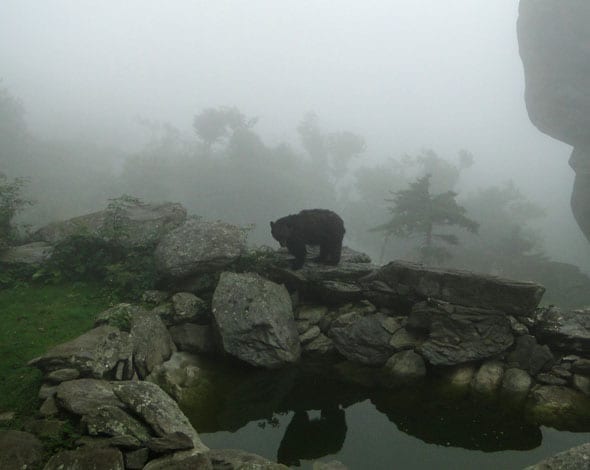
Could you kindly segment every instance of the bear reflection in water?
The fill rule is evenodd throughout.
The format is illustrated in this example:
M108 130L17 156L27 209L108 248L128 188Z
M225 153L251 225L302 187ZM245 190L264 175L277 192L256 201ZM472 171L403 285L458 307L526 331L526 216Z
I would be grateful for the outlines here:
M314 460L332 454L336 454L341 450L345 440L347 429L345 417L345 411L338 406L321 410L320 418L310 418L308 411L295 411L291 421L286 430L278 450L277 457L278 462L290 466L300 466L300 460Z

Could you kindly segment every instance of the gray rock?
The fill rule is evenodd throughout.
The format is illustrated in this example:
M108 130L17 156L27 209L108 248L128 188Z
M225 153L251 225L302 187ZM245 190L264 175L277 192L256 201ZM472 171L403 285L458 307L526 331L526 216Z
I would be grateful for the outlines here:
M370 258L366 255L355 251L343 246L340 263L336 265L328 265L312 261L318 251L313 247L309 247L306 261L302 268L294 271L290 267L291 254L279 252L274 253L275 260L267 269L265 275L275 282L286 285L290 290L296 290L302 293L304 297L319 300L324 303L335 305L358 300L362 297L362 290L356 282L373 271L378 267L370 263Z
M186 211L180 204L168 203L154 205L141 203L137 204L129 203L116 212L108 209L63 221L50 224L38 230L32 237L37 241L43 241L53 245L63 241L73 235L83 234L97 237L107 241L114 241L125 246L144 247L153 245L167 233L182 224L186 218Z
M159 453L169 453L180 450L187 450L192 449L194 445L191 438L182 432L174 432L161 437L149 439L148 448L154 452Z
M295 318L299 321L307 321L310 325L315 325L319 324L320 320L327 314L328 308L324 306L313 306L305 305L298 308L295 312Z
M532 335L522 335L517 338L514 350L509 353L507 357L507 361L510 366L519 368L527 371L530 375L535 376L543 370L549 371L555 360L550 348L546 345L540 346Z
M520 2L518 24L518 38L521 58L524 65L526 87L525 98L530 119L542 132L564 142L574 145L587 142L587 131L590 126L590 97L587 92L590 81L590 76L586 64L590 62L590 32L587 26L587 21L590 16L590 4L582 0L576 0L565 3L553 0L524 0Z
M120 450L115 448L101 447L89 447L91 446L70 450L62 451L52 456L45 466L43 470L86 470L90 469L95 470L125 470L123 456Z
M498 361L487 361L479 368L472 381L471 385L472 389L477 395L485 397L493 397L499 389L502 383L502 380L504 376L504 365Z
M516 316L528 315L532 313L537 306L545 290L542 286L531 282L517 281L465 271L428 267L415 263L399 261L394 261L382 267L362 280L365 284L380 281L384 283L398 295L407 297L428 298L436 299L459 305L499 311Z
M326 280L316 285L318 289L318 297L328 305L341 305L345 303L357 301L362 299L363 292L360 286L353 283L334 280Z
M524 470L586 470L590 468L590 443L586 443L559 453L553 456L543 460L534 465L526 467Z
M299 339L301 344L304 345L312 341L318 337L321 333L320 328L317 326L313 326L308 330L300 335Z
M553 349L590 356L590 310L562 311L554 306L549 308L539 309L537 313L537 320L534 329L534 333L538 341L548 345Z
M149 430L146 426L117 406L101 405L83 416L81 421L90 436L130 437L142 443L146 443L151 438Z
M154 306L158 305L166 301L169 297L169 293L164 291L158 290L146 290L142 295L141 300L145 303Z
M128 303L120 303L97 314L95 320L95 326L108 325L118 328L119 330L129 332L131 328L131 324L134 317L147 313L148 311L139 306Z
M92 413L100 406L109 406L124 407L123 403L117 398L113 391L111 383L105 381L93 379L80 379L61 383L57 388L56 393L56 399L58 406L70 412L81 416Z
M522 402L528 394L532 384L532 380L529 374L524 370L516 368L509 368L505 370L501 388L501 394L502 396L508 404L517 404Z
M124 453L125 468L128 470L140 470L144 467L148 460L149 456L149 449L144 447L136 450L129 451Z
M239 450L231 449L213 449L206 454L212 463L213 468L232 470L246 469L267 470L288 470L287 466L270 461L258 455Z
M575 374L573 377L573 387L580 391L585 395L590 397L590 378L586 376L580 375Z
M176 346L178 350L193 353L200 353L211 354L217 352L219 348L216 341L212 325L203 325L191 323L184 323L186 324L171 326L168 330L171 336L173 342Z
M388 359L383 369L384 374L387 385L396 385L414 381L424 378L426 375L426 368L424 360L421 356L413 351L402 351L396 353Z
M298 361L301 352L298 334L293 315L290 296L285 288L263 278L256 274L248 273L241 274L224 272L221 276L212 301L214 324L221 338L221 346L225 352L255 366L274 368Z
M307 343L302 345L303 350L306 354L323 356L324 355L328 355L337 352L336 348L332 340L322 333L321 333L315 338Z
M559 429L567 429L570 431L585 430L590 419L590 399L585 395L578 391L568 387L549 385L544 385L533 388L526 403L525 413L528 419L535 423L553 427Z
M175 432L182 432L191 438L197 451L204 451L208 448L203 444L188 419L179 408L176 402L159 387L151 382L140 382L131 381L127 382L114 382L112 388L117 397L137 416L150 426L157 436L162 437Z
M410 349L415 349L419 347L424 342L424 338L413 332L408 331L406 328L400 328L392 334L390 344L395 351L398 351Z
M30 361L29 365L37 367L45 374L59 369L77 369L82 377L107 378L113 376L115 368L120 360L131 365L131 349L128 334L108 325L104 325L93 329L73 340L56 346L43 355Z
M157 270L164 276L178 278L187 277L193 275L220 271L233 262L245 251L246 232L239 227L218 221L214 223L193 218L189 218L184 224L167 234L159 243L154 253Z
M80 376L80 372L76 369L68 368L59 369L49 372L45 377L46 380L53 383L60 383L64 381L72 380L76 379Z
M43 383L40 388L38 393L38 397L40 400L44 400L50 397L51 396L55 395L57 389L57 385L53 384L45 383Z
M536 381L540 384L549 385L567 385L568 381L561 377L555 375L551 373L540 373L535 376Z
M578 358L572 362L572 370L573 372L585 375L590 375L590 359L580 358Z
M210 322L210 314L206 302L192 293L184 292L180 292L172 295L172 302L174 309L174 315L169 318L162 318L167 326L189 322L196 323L206 323Z
M13 430L0 430L0 468L8 470L17 470L31 468L36 468L43 462L43 446L40 440L32 434L25 432Z
M539 130L574 147L570 161L570 165L576 173L571 199L572 211L583 233L590 241L590 211L587 204L590 194L590 148L587 130L590 124L590 98L587 91L590 84L590 72L587 66L590 60L590 34L587 26L590 15L590 4L582 0L563 2L552 0L526 0L519 3L518 36L520 53L524 67L526 87L525 96L529 117Z
M452 367L445 375L452 392L461 393L467 392L471 384L476 373L475 366L469 364Z
M9 247L5 251L0 250L0 263L11 264L20 264L29 265L35 267L39 266L46 262L51 256L53 252L53 246L44 242L33 242L24 245Z
M185 395L193 389L201 378L201 371L197 357L185 352L174 352L169 360L158 366L156 366L150 375L145 379L158 385L162 388L179 402L183 401Z
M44 417L49 417L57 415L59 413L59 409L54 396L50 396L43 402L39 409L39 413Z
M428 325L429 335L425 342L420 346L419 350L425 359L431 364L445 366L483 360L495 357L512 346L514 339L509 320L501 312L473 307L466 307L433 301L420 303L415 305L408 320L408 325L417 323L414 317L418 315L420 324Z
M79 447L92 447L96 448L115 447L126 451L140 449L142 443L137 439L127 435L126 436L106 437L97 437L85 435L76 440L76 445Z
M169 359L174 348L174 344L166 327L159 317L148 312L132 317L132 324L130 334L130 339L133 345L133 362L135 370L141 379L147 377L156 366Z
M182 451L156 459L150 461L142 470L214 470L214 469L206 453L202 453L191 450L192 451ZM227 467L215 467L215 470L226 470ZM230 466L227 470L233 470ZM247 470L246 466L241 470Z
M380 313L365 315L355 311L342 315L335 319L331 325L328 336L332 339L336 348L343 356L352 361L368 365L383 365L395 350L390 345L391 335L382 325L384 315Z

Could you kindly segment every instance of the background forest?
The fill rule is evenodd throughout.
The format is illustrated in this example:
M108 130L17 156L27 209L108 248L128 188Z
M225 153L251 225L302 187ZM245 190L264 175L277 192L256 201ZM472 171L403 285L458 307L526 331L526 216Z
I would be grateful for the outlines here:
M535 228L544 215L544 209L526 198L512 181L476 187L469 181L470 169L477 165L477 156L460 149L456 155L438 155L435 149L425 149L415 154L369 159L370 149L362 136L346 130L325 129L316 113L309 112L295 125L299 142L268 145L256 131L257 118L245 115L233 107L207 108L195 114L192 135L185 135L169 124L141 120L137 123L146 131L144 146L131 153L114 148L102 148L86 141L40 139L28 131L24 106L7 89L0 91L0 170L3 175L0 191L6 219L21 228L19 234L10 233L13 240L26 237L26 231L50 222L104 209L110 199L126 194L148 202L180 201L192 214L242 225L251 225L250 244L275 246L268 227L270 221L305 208L330 208L342 215L346 226L345 244L354 249L368 253L376 263L385 263L394 259L424 261L424 235L419 229L402 231L391 230L397 195L404 191L417 202L421 196L411 191L420 180L428 198L453 200L469 223L453 224L443 217L437 230L440 257L428 258L428 263L541 282L549 289L544 302L568 306L580 306L590 302L590 280L577 266L552 260ZM422 223L424 214L409 210L415 228Z

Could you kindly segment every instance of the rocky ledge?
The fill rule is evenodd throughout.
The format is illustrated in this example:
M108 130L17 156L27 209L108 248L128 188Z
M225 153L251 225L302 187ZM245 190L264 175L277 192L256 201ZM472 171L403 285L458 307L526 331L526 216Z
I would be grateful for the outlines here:
M248 462L256 462L257 468L284 468L278 464L245 453L207 449L176 404L199 380L199 370L191 355L226 356L254 367L276 369L312 359L332 364L342 380L381 388L404 387L432 377L444 378L453 389L524 412L531 422L572 430L588 429L590 418L590 311L561 311L556 308L537 308L545 289L538 284L475 274L467 271L437 269L398 260L378 268L367 256L345 248L339 266L327 266L308 261L300 271L289 270L289 254L265 248L247 250L241 228L190 218L161 234L154 246L164 290L146 292L140 305L120 304L98 314L93 329L29 362L43 372L44 382L39 393L43 403L39 411L46 423L67 418L79 424L78 450L58 453L46 465L47 470L86 461L105 462L101 468L240 468ZM0 446L10 447L14 460L36 452L21 449L37 446L33 439L5 432L0 435ZM174 248L186 243L190 247L181 251Z

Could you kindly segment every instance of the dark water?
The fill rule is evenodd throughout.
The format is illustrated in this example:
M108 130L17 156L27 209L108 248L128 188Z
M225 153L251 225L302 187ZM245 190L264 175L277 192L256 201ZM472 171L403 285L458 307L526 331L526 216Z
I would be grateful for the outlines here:
M265 372L237 366L203 363L204 374L192 396L181 404L206 445L212 448L239 448L294 467L310 469L314 460L339 460L352 469L478 469L519 469L566 449L590 441L590 425L587 431L575 433L537 426L528 422L516 412L508 413L496 404L478 403L468 396L445 395L435 382L395 391L379 391L345 383L330 368L318 367L291 369L279 372Z

